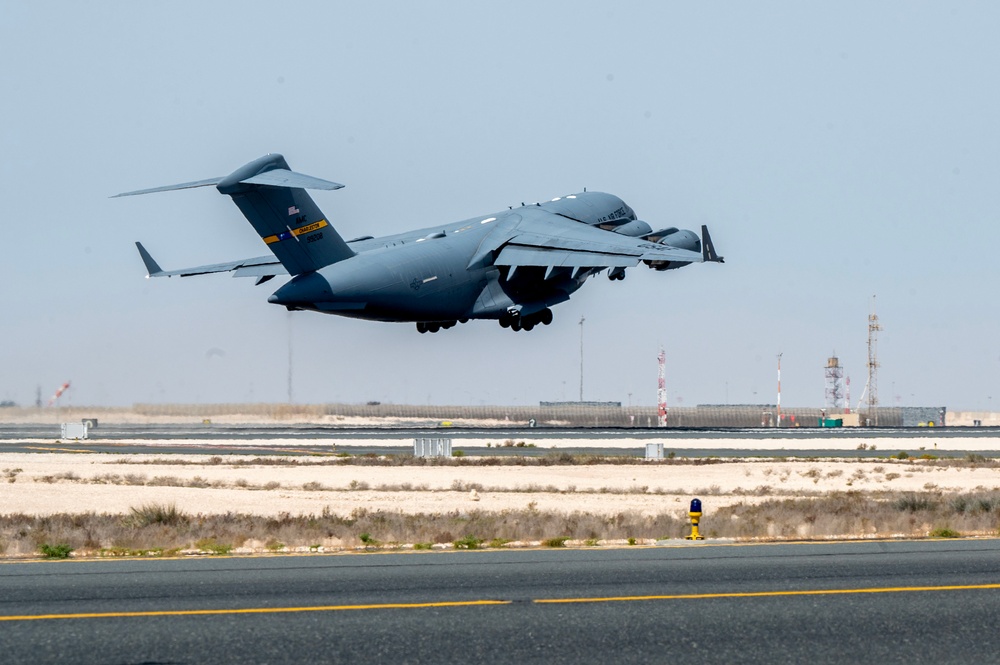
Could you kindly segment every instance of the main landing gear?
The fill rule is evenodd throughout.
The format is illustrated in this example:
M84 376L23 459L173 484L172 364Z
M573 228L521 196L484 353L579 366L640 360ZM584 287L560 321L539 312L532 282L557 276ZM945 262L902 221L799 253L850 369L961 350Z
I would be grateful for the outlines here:
M416 325L417 329L421 334L429 332L434 333L438 332L439 330L452 328L458 323L465 323L469 320L466 317L458 320L445 321L441 322L417 322Z
M509 313L501 317L499 320L500 325L505 328L509 328L515 331L523 330L528 331L532 330L537 325L547 325L551 324L553 317L551 310L547 308L526 316L519 316L516 314Z

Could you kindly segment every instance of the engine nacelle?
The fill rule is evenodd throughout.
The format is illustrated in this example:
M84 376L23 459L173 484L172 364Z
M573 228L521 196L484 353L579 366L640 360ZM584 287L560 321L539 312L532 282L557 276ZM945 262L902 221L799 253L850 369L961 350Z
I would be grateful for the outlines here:
M664 236L658 242L661 244L697 252L701 253L701 241L699 236L691 230L680 230Z
M665 245L701 253L701 241L698 235L689 230L679 230L674 227L646 235L646 239ZM680 268L689 265L690 262L666 261L647 261L646 263L649 267L659 271Z
M613 232L633 237L643 237L652 232L652 228L645 222L641 220L634 220L628 222L613 229Z

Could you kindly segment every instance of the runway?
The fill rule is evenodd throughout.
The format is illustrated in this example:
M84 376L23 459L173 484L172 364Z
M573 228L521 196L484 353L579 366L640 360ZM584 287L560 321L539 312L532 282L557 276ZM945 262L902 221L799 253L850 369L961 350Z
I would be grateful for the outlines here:
M760 663L843 662L916 663L993 662L1000 644L994 621L1000 606L1000 541L879 542L744 546L702 545L611 550L494 551L257 558L9 563L0 566L0 645L11 662L339 662L349 660L383 662L734 662Z
M466 455L545 455L555 451L573 454L627 454L643 456L646 443L663 443L666 450L683 457L706 456L733 457L769 456L880 457L903 450L962 455L970 453L1000 455L1000 428L797 428L793 429L569 428L345 428L306 426L158 425L102 425L82 441L61 441L58 427L51 425L0 425L0 452L87 452L129 454L179 454L186 453L221 454L397 454L411 450L414 438L447 438ZM524 446L502 446L517 442Z

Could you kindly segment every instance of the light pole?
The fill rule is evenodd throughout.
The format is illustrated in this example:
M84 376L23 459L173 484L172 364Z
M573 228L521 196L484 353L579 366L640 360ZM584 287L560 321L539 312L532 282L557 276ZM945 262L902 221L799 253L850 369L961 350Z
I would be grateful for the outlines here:
M583 400L584 376L584 330L583 326L585 319L582 315L579 322L580 328L580 385L579 400L582 404Z
M783 353L779 353L777 356L777 380L778 378L777 386L778 390L777 391L776 417L777 427L781 427L782 414L781 413L781 360Z

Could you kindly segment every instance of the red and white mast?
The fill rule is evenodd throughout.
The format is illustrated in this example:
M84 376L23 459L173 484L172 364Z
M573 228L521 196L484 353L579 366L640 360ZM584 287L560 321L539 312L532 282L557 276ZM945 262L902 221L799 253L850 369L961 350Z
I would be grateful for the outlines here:
M777 427L781 427L782 420L781 405L781 358L783 354L779 353L777 356L777 392L776 417Z
M657 392L658 414L658 427L666 427L667 423L667 410L665 380L665 350L661 347L658 356L658 388Z

